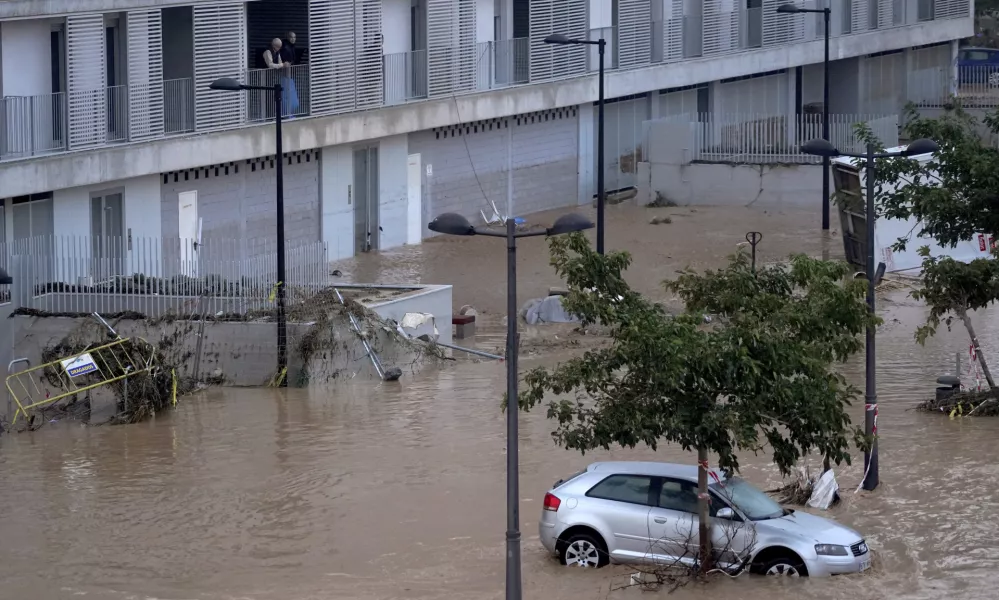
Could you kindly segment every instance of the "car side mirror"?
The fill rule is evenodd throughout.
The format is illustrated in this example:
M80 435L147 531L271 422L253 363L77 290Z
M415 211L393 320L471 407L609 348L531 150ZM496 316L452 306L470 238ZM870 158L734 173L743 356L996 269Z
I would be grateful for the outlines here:
M728 507L724 507L719 509L716 514L716 518L726 519L731 520L735 519L736 516L733 509Z

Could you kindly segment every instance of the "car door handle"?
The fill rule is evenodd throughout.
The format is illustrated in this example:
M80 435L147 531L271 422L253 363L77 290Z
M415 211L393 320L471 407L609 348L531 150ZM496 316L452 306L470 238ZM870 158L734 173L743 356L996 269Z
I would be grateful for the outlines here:
M664 518L654 518L654 521L658 524L664 524L666 523L666 519Z

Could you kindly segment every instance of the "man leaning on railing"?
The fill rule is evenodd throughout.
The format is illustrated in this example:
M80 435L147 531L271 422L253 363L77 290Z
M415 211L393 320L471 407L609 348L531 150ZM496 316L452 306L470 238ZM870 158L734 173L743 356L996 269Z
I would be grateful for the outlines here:
M280 83L282 87L282 117L290 117L298 110L299 104L297 90L291 71L296 57L294 46L296 38L294 32L289 32L287 49L280 38L274 38L271 43L271 47L263 53L264 62L268 69L280 69Z

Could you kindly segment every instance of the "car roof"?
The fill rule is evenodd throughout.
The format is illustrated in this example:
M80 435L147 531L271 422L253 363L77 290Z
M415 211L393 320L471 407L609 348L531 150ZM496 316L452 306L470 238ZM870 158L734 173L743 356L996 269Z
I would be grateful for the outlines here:
M678 478L694 481L698 478L698 466L692 465L646 461L604 461L591 463L587 468L587 472L599 472L606 473L644 475ZM708 471L721 480L727 479L722 471L713 469Z

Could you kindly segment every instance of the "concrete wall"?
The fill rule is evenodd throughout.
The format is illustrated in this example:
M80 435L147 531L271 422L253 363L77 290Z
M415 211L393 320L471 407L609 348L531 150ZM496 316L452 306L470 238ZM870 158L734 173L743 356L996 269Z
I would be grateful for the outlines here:
M649 159L640 169L643 179L638 185L639 195L636 201L643 205L655 200L658 194L681 205L750 206L780 208L814 206L816 199L821 196L821 165L752 165L717 163L685 163L683 139L685 124L656 123L649 134Z
M337 260L354 255L354 220L351 193L353 177L353 159L352 148L345 146L323 148L321 154L320 197L322 240L326 243L330 259Z
M597 96L597 76L593 74L567 80L484 92L348 114L290 121L285 127L285 151L321 148L472 122L594 102ZM0 168L0 189L10 196L125 179L153 173L249 159L274 153L273 126L259 125L210 134L130 144L49 157L4 163ZM607 97L618 97L789 68L822 62L822 40L804 43L608 73L606 77ZM973 33L973 19L969 18L927 22L905 27L853 35L831 40L830 49L833 60L966 37ZM834 112L856 112L837 107Z
M379 249L389 249L407 244L408 224L408 173L407 168L408 154L408 136L400 135L379 140L378 166L379 210Z
M453 290L451 285L424 286L420 291L407 293L403 296L373 303L364 303L367 307L385 319L390 319L401 322L406 313L428 313L434 315L435 324L439 331L441 342L450 344L452 340L452 326L451 322L453 314L452 297Z
M217 2L217 0L4 0L0 5L0 18L5 19L9 18L14 19L47 15L64 15L72 13L99 12L115 12L129 9L144 8L161 8L173 5L188 5Z
M411 37L410 18L411 0L382 0L382 22L383 54L392 54L411 51Z
M122 192L124 205L123 206L124 229L136 237L158 237L162 236L160 211L161 197L161 179L157 174L127 180L58 190L54 191L54 234L59 235L90 236L92 232L91 221L91 196L95 194Z

